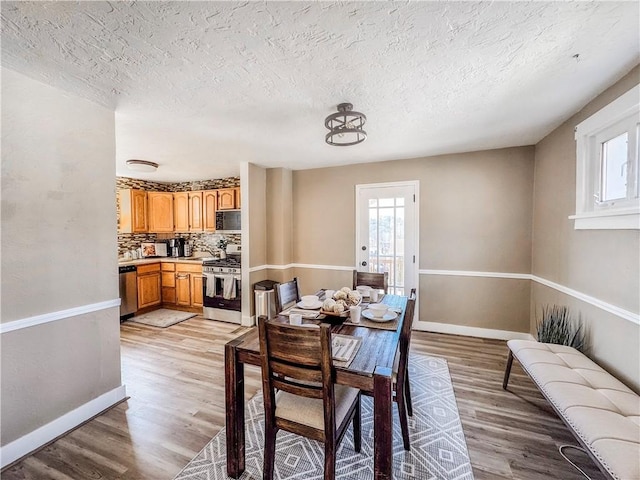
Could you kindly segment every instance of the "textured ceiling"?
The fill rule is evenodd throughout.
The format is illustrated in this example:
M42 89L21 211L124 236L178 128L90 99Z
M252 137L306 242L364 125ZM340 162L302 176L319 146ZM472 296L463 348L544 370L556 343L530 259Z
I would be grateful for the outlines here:
M241 160L271 167L307 168L533 144L640 61L639 2L113 2L2 2L2 65L116 110L117 174L164 181L216 178L238 174ZM353 147L332 147L325 144L324 118L345 100L367 115L368 141ZM154 160L162 165L155 174L134 174L123 165L128 157Z

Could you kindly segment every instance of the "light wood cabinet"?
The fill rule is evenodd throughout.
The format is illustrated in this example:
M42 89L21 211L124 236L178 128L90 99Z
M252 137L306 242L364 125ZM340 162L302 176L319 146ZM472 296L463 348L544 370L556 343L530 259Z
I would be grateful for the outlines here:
M203 230L204 215L203 208L203 192L201 191L188 192L189 208L189 232L202 232Z
M188 192L181 192L179 193L173 193L174 222L174 232L189 232L189 208L190 204Z
M176 304L175 271L175 263L161 263L161 273L162 295L162 304Z
M147 196L147 192L142 190L130 189L121 189L117 191L120 213L118 228L118 233L146 233L148 230L148 219Z
M203 275L196 273L191 273L190 279L191 295L191 306L196 307L203 307Z
M176 304L184 306L191 306L191 293L190 274L183 272L178 272L175 274L176 282L175 281L176 286L175 290L176 292Z
M235 207L236 209L240 209L241 207L241 192L240 187L238 187L234 189L235 191Z
M160 263L148 264L138 266L137 271L138 305L138 309L161 304L161 282Z
M174 232L174 220L173 197L173 193L165 192L148 192L147 195L148 200L149 222L149 231L153 233L167 233Z
M229 188L225 189L218 189L218 204L217 206L218 210L234 209L236 208L235 203L235 198L236 194L235 192L235 188Z
M217 209L217 190L208 190L202 192L203 196L203 215L204 213L203 230L206 232L215 232L216 228L216 217L215 213Z
M176 304L184 307L201 308L203 305L203 293L202 266L197 264L177 263L176 265L175 282Z

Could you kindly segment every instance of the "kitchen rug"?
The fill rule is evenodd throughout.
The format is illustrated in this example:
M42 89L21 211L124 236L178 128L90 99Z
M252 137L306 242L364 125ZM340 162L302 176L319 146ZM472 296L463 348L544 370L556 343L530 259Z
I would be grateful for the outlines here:
M397 409L394 404L393 449L393 479L458 480L473 480L473 474L446 360L411 353L409 364L414 414L409 420L411 452L404 451ZM322 444L291 433L280 431L277 437L274 479L282 480L287 479L322 480L324 451ZM350 428L338 449L336 467L336 478L343 480L373 480L373 398L362 396L362 450L357 454L353 449L353 436ZM262 480L264 432L262 393L258 393L246 405L246 470L239 478L243 480ZM222 429L186 467L173 480L208 480L227 479L226 464L225 429Z
M151 312L130 318L128 321L148 325L165 328L193 317L198 314L176 310L164 309L160 309Z

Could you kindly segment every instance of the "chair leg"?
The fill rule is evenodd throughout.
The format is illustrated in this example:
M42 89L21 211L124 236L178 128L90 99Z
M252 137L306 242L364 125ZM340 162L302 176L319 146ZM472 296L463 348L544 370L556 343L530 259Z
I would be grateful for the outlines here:
M408 416L412 417L413 415L412 402L410 388L410 384L408 368L407 368L405 372L405 376L404 387L405 385L404 393Z
M329 442L325 442L325 450L324 473L324 480L335 480L335 471L336 451L336 447L335 443Z
M358 394L358 399L353 420L353 432L354 446L354 450L359 453L361 450L361 403L360 394Z
M404 386L401 388L397 388L396 393L396 401L398 408L400 422L402 434L404 448L406 451L410 451L410 444L408 422L406 403L404 392Z
M274 472L275 452L275 446L277 431L278 429L271 425L268 425L268 422L265 422L265 445L264 450L263 473L263 480L272 480Z
M507 363L504 376L502 388L506 391L507 387L509 379L513 361L513 354L511 350L509 350L508 360Z

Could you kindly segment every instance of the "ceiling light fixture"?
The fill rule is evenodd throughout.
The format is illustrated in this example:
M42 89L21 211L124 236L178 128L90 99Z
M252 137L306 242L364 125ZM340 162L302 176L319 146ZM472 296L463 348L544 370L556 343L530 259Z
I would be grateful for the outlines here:
M143 160L131 159L126 161L127 166L130 170L142 172L155 172L159 165L154 162Z
M366 116L361 113L352 111L353 107L352 103L342 103L337 106L338 112L330 115L325 119L325 127L331 131L324 137L327 144L335 146L347 146L359 144L367 138L367 133L362 129L366 121Z

